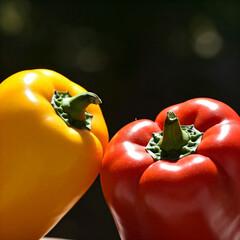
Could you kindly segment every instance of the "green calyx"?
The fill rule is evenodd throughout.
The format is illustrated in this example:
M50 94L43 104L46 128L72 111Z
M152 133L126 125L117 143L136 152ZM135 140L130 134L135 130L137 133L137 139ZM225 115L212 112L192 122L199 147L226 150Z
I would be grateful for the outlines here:
M163 159L166 160L175 161L186 156L195 152L197 148L200 143L203 133L195 129L193 125L185 125L181 126L175 113L171 111L169 111L166 118L163 131L159 133L154 133L147 146L146 147L146 151L152 156L155 161Z
M51 103L57 114L64 120L67 125L80 129L84 129L91 130L91 122L93 115L92 115L85 110L88 105L91 104L99 104L101 103L101 99L95 94L90 92L84 92L79 94L75 96L71 96L69 92L64 92L54 91L54 92Z

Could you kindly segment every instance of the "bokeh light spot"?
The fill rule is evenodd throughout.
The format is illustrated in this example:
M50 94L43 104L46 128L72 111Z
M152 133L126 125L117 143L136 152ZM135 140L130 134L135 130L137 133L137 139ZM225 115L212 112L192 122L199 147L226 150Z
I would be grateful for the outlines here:
M108 59L107 55L101 50L95 47L87 47L79 51L76 62L78 67L82 70L86 72L95 72L103 70L106 66Z
M189 29L192 35L193 41L192 47L194 52L200 57L205 58L212 58L216 56L222 49L223 45L223 39L219 32L217 30L215 22L210 19L207 15L196 15L190 22L190 24Z
M27 13L29 9L29 4L27 1L21 0L23 1L3 1L0 5L0 29L4 34L9 35L16 35L20 33L23 30L26 23Z
M213 30L207 30L198 34L195 39L194 45L194 49L197 55L204 58L211 58L216 56L221 50L223 46L223 40L221 36L217 31Z

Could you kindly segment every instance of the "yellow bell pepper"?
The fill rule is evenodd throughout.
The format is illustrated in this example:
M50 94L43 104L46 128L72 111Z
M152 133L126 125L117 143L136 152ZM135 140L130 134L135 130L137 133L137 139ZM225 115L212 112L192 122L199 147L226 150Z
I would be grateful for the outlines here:
M85 89L58 73L44 69L38 69L18 72L5 80L0 84L0 239L34 240L39 239L52 229L83 195L94 181L99 173L104 150L108 142L108 131L99 106L100 100L95 94L87 93Z

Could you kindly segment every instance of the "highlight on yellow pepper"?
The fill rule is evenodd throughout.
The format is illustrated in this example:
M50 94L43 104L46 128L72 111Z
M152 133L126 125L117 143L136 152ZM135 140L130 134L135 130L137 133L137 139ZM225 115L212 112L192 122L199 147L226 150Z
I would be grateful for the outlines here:
M37 69L18 72L5 80L0 85L0 204L0 240L17 239L32 240L39 239L51 230L85 193L94 181L99 173L103 154L109 138L106 124L100 108L98 104L102 102L96 94L88 93L85 89L58 73L47 69Z

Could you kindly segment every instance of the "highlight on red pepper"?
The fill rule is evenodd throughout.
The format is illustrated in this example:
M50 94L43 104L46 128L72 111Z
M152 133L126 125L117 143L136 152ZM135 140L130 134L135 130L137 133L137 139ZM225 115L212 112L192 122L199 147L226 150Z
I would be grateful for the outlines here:
M99 105L101 101L97 95L86 90L57 72L45 69L37 69L18 72L5 80L0 85L0 100L1 104L0 111L0 240L38 240L51 230L85 193L99 174L104 151L108 142L108 130Z
M153 240L157 239L166 240L206 240L231 240L240 238L240 117L231 107L217 100L206 98L196 98L169 107L160 112L155 121L145 119L132 122L121 129L111 140L105 153L100 174L103 193L114 220L120 236L122 240Z

